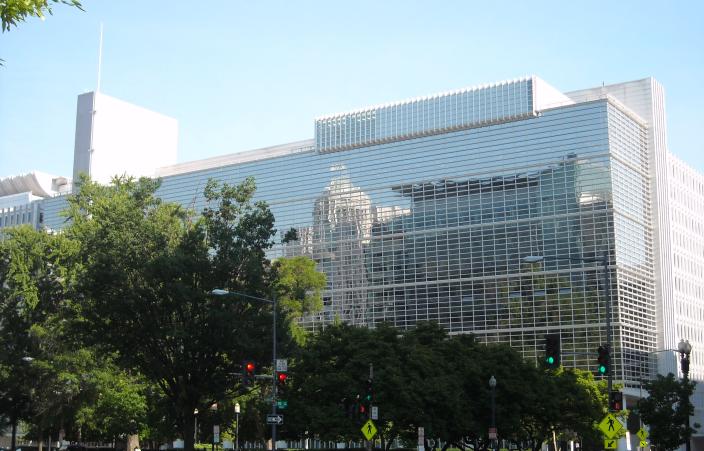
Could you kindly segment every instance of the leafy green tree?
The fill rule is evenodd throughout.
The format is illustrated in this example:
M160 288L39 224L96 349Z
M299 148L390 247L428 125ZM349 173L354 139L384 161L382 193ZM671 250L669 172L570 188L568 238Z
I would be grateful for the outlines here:
M562 440L580 440L584 449L599 449L603 444L603 435L594 425L605 416L608 410L608 394L605 380L596 381L592 372L575 369L563 369L557 373L555 381L555 392L554 396L559 412L558 416L553 417L554 430Z
M648 391L649 396L640 400L636 409L644 423L649 425L652 444L660 450L667 451L674 450L691 438L691 436L700 425L689 426L688 420L694 411L690 398L695 389L696 383L688 380L678 380L670 373L666 376L658 375L656 379L648 382L643 387Z
M394 397L389 419L397 433L406 443L414 443L418 427L425 427L426 438L442 439L448 446L452 444L459 446L467 432L474 429L476 424L476 399L464 389L471 385L473 393L476 379L465 369L476 369L476 356L472 354L476 344L473 336L467 335L449 338L446 331L434 322L418 323L415 328L404 333L401 342L400 368L403 377L396 389L391 385L389 395ZM388 445L396 437L389 433Z
M0 345L0 411L10 419L13 433L12 444L14 449L16 426L19 420L33 421L42 405L37 402L42 392L37 382L45 379L55 383L54 378L47 378L47 372L37 372L40 368L36 365L61 353L51 329L58 330L57 315L66 304L66 287L72 278L70 267L67 263L75 255L76 245L63 237L51 235L23 226L7 231L0 245ZM55 414L50 422L55 422Z
M147 399L145 395L146 383L140 377L131 375L117 367L114 363L108 361L88 374L81 374L85 401L76 413L76 425L80 429L82 438L97 441L108 441L139 433L145 428L147 410Z
M236 186L209 181L204 190L206 207L199 216L177 204L162 201L155 194L160 182L156 180L119 177L109 186L101 186L83 177L77 193L70 197L68 213L71 223L65 234L80 245L81 271L77 284L80 329L87 344L116 355L120 367L138 370L150 382L160 386L170 406L170 415L181 432L187 450L193 449L193 410L205 411L213 402L233 396L240 385L241 362L246 359L271 362L270 343L261 337L270 337L270 305L230 296L212 296L211 291L217 288L267 298L274 292L276 272L272 271L265 253L272 243L274 218L265 202L253 202L255 185L251 178ZM293 303L297 295L308 291L304 284L288 294L286 305L289 312L301 311L308 307L294 308ZM304 297L299 300L305 307L315 300ZM279 287L296 285L282 282Z
M83 10L80 0L0 0L0 17L3 32L8 31L13 26L17 26L19 22L23 22L29 17L37 17L43 20L47 14L52 14L52 6L59 3L71 6Z
M298 320L304 316L319 311L322 307L321 291L325 288L326 278L324 274L317 271L314 261L307 257L297 256L298 257L276 259L272 266L275 293L278 299L278 304L284 315L284 320L292 336L297 344L304 344L308 333L299 324Z
M496 378L496 424L500 438L537 450L554 435L562 439L579 438L584 444L599 439L594 420L602 417L606 408L605 387L588 372L569 370L549 371L523 359L515 350L506 345L478 343L472 335L448 336L447 332L435 323L420 323L401 335L398 330L384 324L372 330L338 324L321 331L311 337L301 352L292 371L293 392L290 396L291 421L287 421L285 430L289 437L300 437L306 431L325 440L360 440L359 429L365 418L357 414L358 394L363 397L369 362L374 364L374 405L379 406L379 419L376 423L383 444L390 445L396 437L409 445L415 443L418 427L424 427L426 438L440 439L446 447L489 449L488 431L491 415L491 390L488 383L492 375Z
M312 337L298 356L295 365L290 368L290 385L288 395L290 418L282 428L282 435L286 437L297 438L307 431L323 440L346 440L352 438L359 419L358 413L355 409L356 397L362 391L362 379L365 380L369 362L361 362L358 357L358 348L366 344L371 331L365 328L359 328L344 324L338 324L320 331Z
M80 439L82 430L87 433L91 428L81 421L78 412L100 403L110 392L106 383L101 386L90 383L96 376L102 374L101 380L125 380L121 394L115 397L127 402L131 385L126 379L126 375L107 358L98 358L93 351L80 346L71 332L71 324L75 317L75 306L69 294L79 266L76 262L78 244L61 235L54 235L24 227L10 230L0 245L1 264L0 269L1 288L0 322L3 332L0 336L0 348L2 386L8 388L11 393L0 395L0 404L8 414L17 413L16 419L22 419L28 427L29 436L41 440L48 435L56 438L60 430L64 430L69 438ZM100 411L102 417L120 417L110 434L99 437L111 439L129 433L134 422L141 415L123 408L122 415ZM98 416L91 416L89 421L98 421Z

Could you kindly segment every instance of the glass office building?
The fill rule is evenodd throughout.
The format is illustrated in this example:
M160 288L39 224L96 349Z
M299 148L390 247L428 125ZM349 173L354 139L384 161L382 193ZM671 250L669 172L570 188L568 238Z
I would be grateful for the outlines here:
M686 243L704 229L702 211L687 206L704 204L704 178L667 154L663 89L653 78L563 93L534 76L316 118L310 140L163 167L157 173L163 180L160 196L200 210L204 205L203 188L210 177L234 184L252 175L258 185L257 198L268 202L275 216L279 237L269 257L307 255L328 275L323 310L303 320L306 327L317 328L338 320L367 327L386 322L405 330L422 321L436 321L451 333L474 333L480 341L508 343L530 360L542 357L545 334L560 334L563 365L593 370L597 347L606 342L607 289L612 308L614 379L632 388L656 373L679 372L675 354L659 351L676 348L680 338L688 338L696 349L704 349L704 310L701 301L704 256ZM63 197L41 199L33 217L42 218L39 227L59 229L65 219L58 214L66 203ZM704 375L704 361L693 353L692 375ZM294 228L298 239L282 243L282 237ZM695 401L698 417L704 402L701 391ZM7 196L15 193L13 184L7 181Z
M165 199L202 208L202 187L210 177L233 183L254 175L258 186L257 197L271 204L280 236L295 228L298 240L276 245L270 256L308 255L328 277L323 311L304 320L309 327L319 327L337 320L370 326L386 321L404 330L421 321L436 321L452 333L473 333L482 341L507 343L521 350L527 359L542 356L545 333L561 334L564 365L592 368L596 348L605 341L605 287L612 298L616 380L637 381L651 373L649 353L656 349L655 267L648 122L607 92L564 95L535 76L315 119L315 139L246 153L161 168L163 183L160 193ZM607 252L611 286L604 287L602 253Z

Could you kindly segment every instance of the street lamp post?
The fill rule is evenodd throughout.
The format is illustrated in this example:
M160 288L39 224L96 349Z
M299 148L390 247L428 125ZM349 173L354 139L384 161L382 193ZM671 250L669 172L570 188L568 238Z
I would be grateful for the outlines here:
M491 431L494 435L494 438L492 438L492 442L495 450L497 447L496 426L495 413L496 409L495 402L495 391L497 382L495 377L492 375L489 381L489 383L491 394Z
M239 451L239 421L240 409L240 405L238 402L235 404L236 424L236 440L235 451Z
M612 346L611 309L612 302L611 297L611 292L610 273L608 268L609 264L609 251L605 249L601 258L582 258L578 257L560 258L556 260L567 260L571 262L596 263L600 263L603 267L603 281L605 296L605 312L606 316L605 320L606 334L606 345L611 359ZM612 402L612 392L613 378L612 371L610 368L607 375L608 409L611 410ZM527 263L536 263L544 260L545 256L526 256L522 260Z
M683 380L686 385L688 381L690 358L692 347L688 340L681 339L678 345L678 350L680 354L680 360L681 368L683 375ZM685 424L687 433L685 445L686 447L686 451L691 451L691 440L689 432L690 426L690 419L688 413ZM685 404L685 400L683 398L682 403Z
M216 427L215 423L216 419L215 417L217 413L218 406L217 403L213 403L210 408L210 410L213 415L213 425L214 423L213 430L213 435L211 443L211 451L215 451L215 433Z
M277 371L276 367L277 355L277 336L276 332L277 328L277 300L275 296L271 299L262 298L239 292L220 289L213 289L210 293L216 296L235 296L267 303L272 305L273 315L272 340L272 414L277 415ZM272 423L271 427L272 433L272 451L276 451L276 424Z
M195 447L196 442L197 444L197 435L198 427L197 420L197 416L199 412L197 408L195 408L193 412L194 416L194 449Z

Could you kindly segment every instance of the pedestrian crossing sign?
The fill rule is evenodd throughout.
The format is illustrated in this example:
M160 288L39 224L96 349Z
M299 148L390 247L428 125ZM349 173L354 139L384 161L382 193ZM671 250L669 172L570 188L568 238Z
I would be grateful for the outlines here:
M620 431L623 427L622 423L613 415L609 412L599 424L598 426L606 438L611 439L615 437Z
M377 433L377 429L374 423L370 418L366 423L362 426L361 431L364 436L367 440L371 440Z

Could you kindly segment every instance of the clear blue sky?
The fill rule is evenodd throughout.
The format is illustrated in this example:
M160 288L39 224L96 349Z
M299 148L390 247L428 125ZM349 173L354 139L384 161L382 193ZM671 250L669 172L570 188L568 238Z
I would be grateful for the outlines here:
M704 172L704 88L704 1L607 1L603 2L487 1L274 1L84 0L85 12L59 5L44 22L34 18L0 36L0 56L6 63L0 70L0 177L35 170L71 176L76 95L96 88L99 24L105 24L101 90L105 93L173 117L179 120L179 161L187 161L312 137L314 117L359 107L532 74L536 74L563 91L653 76L664 84L666 91L670 150L698 169Z

